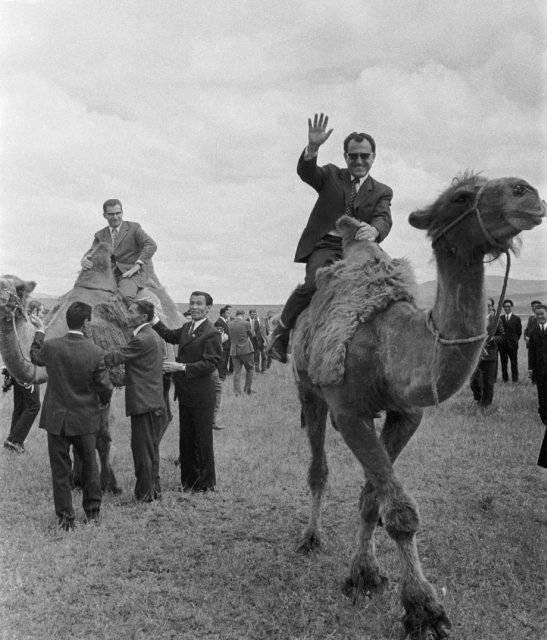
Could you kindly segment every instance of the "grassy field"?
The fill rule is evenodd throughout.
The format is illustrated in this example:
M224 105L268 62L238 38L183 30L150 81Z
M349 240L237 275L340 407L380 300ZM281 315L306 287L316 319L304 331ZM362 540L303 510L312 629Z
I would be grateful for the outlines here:
M57 531L44 432L33 427L22 456L1 452L1 638L6 640L41 639L162 640L166 639L273 640L372 640L400 638L399 569L394 545L382 529L377 532L378 559L391 580L388 590L376 600L348 601L339 590L356 545L358 496L363 474L336 431L328 429L330 480L324 511L325 552L308 559L295 554L295 544L308 516L307 467L309 456L306 436L299 426L299 407L289 368L275 363L267 374L258 377L255 397L234 398L230 378L225 384L220 421L227 429L215 433L218 491L208 495L181 494L176 466L178 419L169 427L161 447L163 501L150 505L134 504L132 496L134 478L129 443L129 423L123 412L123 391L116 392L113 404L113 464L124 492L120 497L105 495L100 526L82 524L81 495L73 493L79 522L74 533ZM494 407L485 415L475 408L467 388L438 409L428 409L418 432L396 464L399 475L420 504L422 524L418 539L425 573L439 591L453 625L452 638L463 640L520 640L545 638L547 518L545 507L547 473L535 466L544 428L537 417L535 388L525 378L517 385L497 383ZM13 396L8 392L0 398L1 440L8 434Z

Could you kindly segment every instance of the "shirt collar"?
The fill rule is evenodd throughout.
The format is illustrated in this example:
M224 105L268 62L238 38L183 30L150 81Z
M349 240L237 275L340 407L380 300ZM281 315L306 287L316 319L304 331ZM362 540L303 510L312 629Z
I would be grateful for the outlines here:
M196 321L190 321L194 323L194 332L196 328L202 324L207 320L207 317L205 317L200 320Z
M84 335L82 331L76 330L70 330L70 328L67 332L67 333L72 334L79 335L83 337Z
M133 336L137 336L137 334L146 326L150 324L147 322L138 326L133 332Z

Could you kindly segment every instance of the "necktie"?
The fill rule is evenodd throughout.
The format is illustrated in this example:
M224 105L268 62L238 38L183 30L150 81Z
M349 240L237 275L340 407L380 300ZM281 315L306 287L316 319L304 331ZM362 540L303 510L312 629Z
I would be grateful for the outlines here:
M510 318L510 317L507 313L506 317L506 321L508 322Z
M545 324L540 324L541 335L544 335L545 331Z
M118 229L116 228L112 228L111 234L113 247L114 246L115 246L117 241Z
M354 217L354 213L353 206L357 193L357 186L359 183L359 179L355 178L351 180L351 190L350 197L347 203L346 207L345 214L349 216Z
M190 325L190 326L189 330L188 335L193 335L195 327L195 324L193 320Z

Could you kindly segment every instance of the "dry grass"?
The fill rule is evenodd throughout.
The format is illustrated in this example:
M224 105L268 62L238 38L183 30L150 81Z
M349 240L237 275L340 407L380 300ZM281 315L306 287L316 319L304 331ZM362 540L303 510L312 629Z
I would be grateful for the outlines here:
M225 384L221 421L228 428L215 434L219 490L212 494L194 496L180 493L176 466L177 422L170 426L161 447L164 501L147 506L132 502L133 478L128 422L123 413L123 393L115 394L113 417L113 463L125 493L120 497L104 496L101 526L80 524L74 533L60 533L55 527L45 433L33 427L24 456L0 453L2 476L1 523L1 638L12 640L35 639L124 639L321 640L374 640L400 637L399 570L394 545L382 529L378 533L378 556L391 581L388 591L376 600L347 601L339 590L356 543L357 502L362 472L336 432L328 430L330 481L324 512L325 552L309 559L298 556L293 549L309 513L306 477L309 445L299 425L299 408L289 369L275 363L269 373L257 379L258 394L250 398L234 398L230 378ZM419 545L426 574L438 589L445 588L444 602L453 624L453 638L485 640L538 640L543 629L546 528L545 501L546 476L535 464L543 431L536 412L535 389L526 381L516 385L496 385L494 410L485 416L474 408L467 388L439 409L429 409L419 430L397 463L398 473L420 504L422 523ZM12 397L5 393L1 399L2 439L7 435ZM81 518L80 494L73 495Z

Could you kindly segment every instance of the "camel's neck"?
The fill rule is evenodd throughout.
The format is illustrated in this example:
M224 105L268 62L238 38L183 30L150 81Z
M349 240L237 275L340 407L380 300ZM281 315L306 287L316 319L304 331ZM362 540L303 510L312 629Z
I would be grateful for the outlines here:
M7 315L0 320L0 351L3 362L11 375L20 383L40 383L46 381L47 377L44 367L36 367L30 360L30 347L34 334L34 327L22 316L14 319Z
M486 314L486 307L484 295L484 266L481 260L469 265L463 265L458 262L453 255L439 251L436 255L438 271L438 281L436 298L432 311L432 319L442 338L449 339L456 339L469 338L484 333Z

